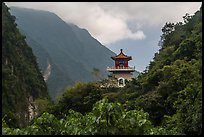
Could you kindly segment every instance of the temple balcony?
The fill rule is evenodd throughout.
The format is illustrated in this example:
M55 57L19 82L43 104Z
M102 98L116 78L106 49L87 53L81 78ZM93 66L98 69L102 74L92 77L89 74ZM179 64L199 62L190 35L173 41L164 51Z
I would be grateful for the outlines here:
M135 67L107 67L107 71L111 72L120 71L134 72L135 71Z

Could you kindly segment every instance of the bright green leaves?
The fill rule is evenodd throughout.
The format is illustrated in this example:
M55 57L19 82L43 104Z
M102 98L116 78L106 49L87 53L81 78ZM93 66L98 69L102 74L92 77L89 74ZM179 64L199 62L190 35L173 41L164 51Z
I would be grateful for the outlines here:
M69 113L66 117L66 119L64 123L64 127L62 129L64 130L63 134L76 135L80 134L81 130L83 129L82 124L83 119L83 115L80 113L70 109L69 112Z
M128 135L139 135L148 134L150 129L153 127L148 119L149 114L142 110L136 111L138 110L125 111L123 107L120 103L109 103L107 99L105 98L94 104L92 111L83 116L81 113L74 111L70 109L68 114L65 119L58 119L52 114L45 112L39 117L34 119L34 121L32 125L22 129L14 129L6 127L6 124L4 123L2 128L3 134L19 134L24 135L22 134L35 135L123 135L121 134Z
M105 98L96 103L94 106L93 110L84 117L89 117L91 116L95 118L95 123L92 121L91 125L96 128L93 128L96 133L96 134L115 135L120 135L124 134L128 135L132 134L135 135L144 134L147 129L151 128L151 123L148 119L148 114L144 112L143 111L143 110L138 111L134 110L129 111L125 111L123 107L120 103L108 103L108 100ZM87 124L87 126L91 126L89 125Z
M147 132L149 136L150 135L184 135L182 134L181 133L177 131L178 130L174 128L170 130L165 129L167 128L158 127L157 128L153 128L151 129Z
M42 115L34 120L34 124L31 127L31 129L34 128L36 132L37 133L33 132L36 134L41 135L39 134L48 135L52 135L56 134L56 132L59 127L59 123L55 116L52 114L50 114L46 112L45 111ZM30 134L33 134L31 131Z

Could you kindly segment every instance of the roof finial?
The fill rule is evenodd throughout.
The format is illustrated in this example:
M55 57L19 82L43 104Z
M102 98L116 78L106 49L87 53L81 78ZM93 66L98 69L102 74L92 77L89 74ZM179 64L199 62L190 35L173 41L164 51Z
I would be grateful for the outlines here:
M120 49L120 50L122 54L123 49Z

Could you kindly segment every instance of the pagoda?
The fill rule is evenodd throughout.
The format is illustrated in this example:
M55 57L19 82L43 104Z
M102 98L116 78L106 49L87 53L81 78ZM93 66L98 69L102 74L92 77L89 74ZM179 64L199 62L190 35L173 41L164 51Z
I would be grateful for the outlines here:
M132 60L132 57L130 56L128 56L124 54L122 49L119 51L121 51L120 54L111 57L115 62L115 66L113 67L107 67L107 71L111 73L111 77L112 77L116 78L118 82L118 86L120 87L124 87L125 85L125 80L129 80L128 81L132 79L133 74L131 73L135 71L135 67L129 67L128 65L128 61Z

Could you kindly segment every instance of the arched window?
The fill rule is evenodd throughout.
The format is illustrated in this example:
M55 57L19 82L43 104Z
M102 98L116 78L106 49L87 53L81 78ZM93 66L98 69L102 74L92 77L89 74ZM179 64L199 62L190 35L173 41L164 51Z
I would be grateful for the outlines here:
M125 85L125 79L123 77L119 77L121 78L118 78L118 86L120 87L124 87Z

